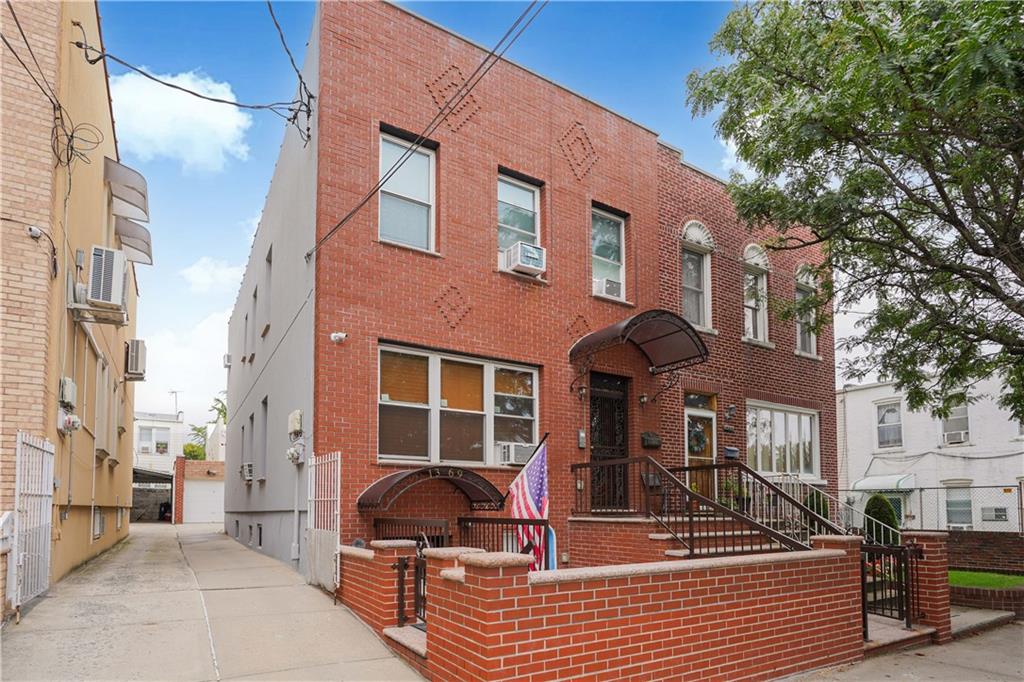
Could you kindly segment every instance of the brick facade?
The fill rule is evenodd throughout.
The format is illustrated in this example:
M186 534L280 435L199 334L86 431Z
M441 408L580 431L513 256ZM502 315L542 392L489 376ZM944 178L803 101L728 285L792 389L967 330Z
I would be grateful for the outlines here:
M373 200L317 253L314 341L314 452L342 451L341 528L343 542L372 537L372 515L358 513L355 499L371 482L397 469L377 463L377 408L378 350L384 341L538 367L540 433L549 432L550 516L564 548L575 494L568 465L589 460L589 448L577 444L577 431L589 429L588 403L569 390L580 371L568 363L568 348L583 335L653 307L680 313L680 231L688 219L700 220L713 235L712 298L714 333L702 334L712 353L710 362L685 371L682 384L645 406L637 398L656 394L666 379L651 376L640 352L625 346L598 354L593 370L628 377L628 451L640 454L640 433L653 430L663 437L661 451L643 451L675 464L683 460L683 389L717 393L718 445L745 448L745 406L747 398L818 409L821 475L834 491L836 478L832 337L827 327L819 337L820 361L795 356L795 324L772 317L768 327L774 350L742 343L742 254L744 246L763 237L740 225L722 183L680 162L679 153L659 143L655 133L514 64L501 62L482 80L452 124L436 129L436 254L382 243L377 236L378 207ZM378 177L381 126L416 132L437 113L436 82L472 72L485 51L392 5L379 3L327 3L321 8L317 237L323 236ZM497 270L496 184L500 167L543 182L540 192L540 244L548 250L548 268L541 282ZM625 214L625 303L591 296L590 211L596 204ZM457 495L417 496L411 494L388 513L455 519L465 510ZM770 295L792 300L798 264L821 258L817 251L771 255ZM492 467L481 470L503 492L516 470ZM348 333L344 344L330 343L329 335L337 330Z
M947 534L942 532L902 531L903 544L915 544L921 548L923 556L917 563L917 599L920 610L920 618L915 618L915 622L937 628L932 640L937 643L945 643L952 639L950 603L950 588L948 572Z
M663 529L651 520L643 518L573 518L569 520L568 550L570 555L569 566L578 567L640 563L666 560L665 550L679 548L679 543L673 539L652 539L652 534L664 534Z
M948 531L949 568L953 569L985 571L1024 575L1024 534L1001 532L967 531Z

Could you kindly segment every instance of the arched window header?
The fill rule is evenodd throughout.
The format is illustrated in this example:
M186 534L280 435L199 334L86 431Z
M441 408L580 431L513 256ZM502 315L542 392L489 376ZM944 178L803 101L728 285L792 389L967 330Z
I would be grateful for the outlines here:
M683 229L682 238L684 241L710 251L715 249L715 245L714 240L709 230L701 223L695 220L687 222Z
M765 271L769 270L770 266L767 254L761 245L751 244L744 249L743 255L743 259L746 265Z
M807 264L801 264L796 271L796 279L798 284L806 288L815 289L819 286L812 268Z

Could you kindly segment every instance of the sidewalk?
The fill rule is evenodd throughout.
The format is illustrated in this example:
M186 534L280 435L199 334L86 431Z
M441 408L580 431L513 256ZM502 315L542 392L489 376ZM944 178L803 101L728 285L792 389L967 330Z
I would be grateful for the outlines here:
M420 678L377 639L370 630L321 591L310 586L290 567L250 550L223 535L217 525L134 524L129 539L62 580L25 612L21 624L3 628L0 678L7 680L208 680L249 679L416 680Z

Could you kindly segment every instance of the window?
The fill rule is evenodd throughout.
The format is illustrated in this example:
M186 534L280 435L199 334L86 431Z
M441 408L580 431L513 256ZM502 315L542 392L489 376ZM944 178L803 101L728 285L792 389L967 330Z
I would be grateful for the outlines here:
M797 350L802 354L817 355L814 311L812 310L800 310L796 318L797 332ZM799 305L814 295L812 290L798 285L796 292L796 301Z
M250 326L249 315L245 313L244 320L243 345L242 362L246 362L249 354L249 338L250 334L249 329Z
M263 532L262 524L257 524L257 547L262 548L262 542Z
M901 407L899 402L876 405L878 448L902 447L902 440Z
M273 258L271 246L267 253L265 261L265 277L263 285L264 291L262 317L263 325L260 333L261 337L265 339L270 329L271 319L271 296L272 290L271 286Z
M139 426L138 448L139 454L167 454L169 450L170 429L166 428L143 427Z
M1008 513L1006 507L981 507L982 515L982 521L988 521L995 522L1008 520Z
M248 544L251 546L253 543L253 526L252 524L248 524Z
M968 407L965 401L964 403L951 409L948 417L942 420L943 443L949 445L966 443L969 439L969 430Z
M261 402L260 413L260 430L259 451L259 458L256 475L258 480L266 480L267 476L268 426L268 418L269 414L268 397L264 397Z
M593 208L592 213L592 276L594 280L594 294L621 299L625 299L624 274L624 219Z
M507 442L529 444L536 443L536 406L537 376L535 370L469 358L395 348L381 348L380 355L378 418L378 450L380 458L486 464L495 463L494 444Z
M240 522L237 518L234 522L234 537L237 539L241 538L240 537Z
M246 432L248 437L244 444L244 451L243 462L253 462L254 450L255 424L255 417L254 413L250 413L248 420L248 428Z
M764 250L759 246L752 244L744 250L744 339L768 342L767 295L767 283L768 261Z
M93 507L93 522L92 531L94 540L102 536L105 532L105 518L102 509L98 507Z
M430 251L434 250L434 151L422 147L410 154L405 161L383 185L379 194L379 236L381 240ZM380 178L384 176L392 166L408 152L412 145L397 138L382 134L380 156Z
M707 263L710 255L684 248L682 252L682 279L683 297L682 306L683 318L692 324L699 327L709 327L708 302L708 289Z
M699 327L712 328L711 306L711 253L714 248L714 241L706 227L697 221L690 221L684 226L682 256L682 311L684 319Z
M788 407L747 404L747 453L748 465L759 471L773 473L788 473L810 475L818 475L818 426L816 413Z
M499 174L498 183L498 251L504 251L518 242L524 242L533 245L539 245L539 188Z
M96 407L94 415L95 421L93 429L95 449L108 453L109 423L111 410L110 403L109 369L107 364L103 358L99 358L96 365L95 403Z
M971 525L973 521L972 511L971 492L970 488L948 488L946 492L946 512L948 525Z
M259 324L259 320L258 315L259 311L258 302L259 298L258 291L258 287L254 287L251 302L251 312L252 324L249 324L249 318L247 315L247 329L249 336L247 339L246 344L249 351L249 359L252 360L256 346L255 341L256 330Z

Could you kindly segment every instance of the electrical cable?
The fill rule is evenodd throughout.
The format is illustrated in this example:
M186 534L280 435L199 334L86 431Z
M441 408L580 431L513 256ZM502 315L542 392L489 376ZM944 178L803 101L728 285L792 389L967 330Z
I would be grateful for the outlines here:
M303 140L307 145L311 137L310 122L313 111L313 106L312 102L315 98L307 85L291 51L288 46L282 29L275 15L271 0L267 0L267 5L270 16L276 29L282 46L288 57L299 84L299 100L304 105L304 109L306 113L306 126Z
M322 237L313 246L304 256L307 261L339 230L356 215L359 211L427 140L429 135L455 111L460 103L464 100L494 65L500 61L507 50L522 34L550 1L543 0L538 8L505 46L501 46L517 28L538 3L538 0L533 0L460 87L441 108L439 112L404 153L363 197Z

